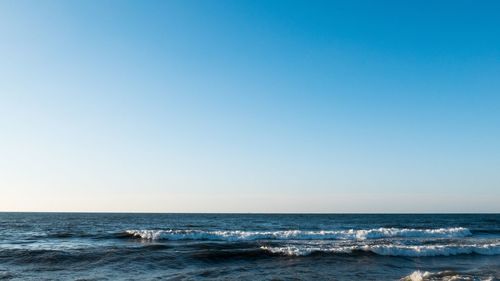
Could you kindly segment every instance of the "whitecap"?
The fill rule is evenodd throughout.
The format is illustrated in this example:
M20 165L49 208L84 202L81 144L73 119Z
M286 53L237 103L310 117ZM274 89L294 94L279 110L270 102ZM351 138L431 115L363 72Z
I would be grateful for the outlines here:
M361 240L402 237L403 238L457 238L466 237L472 235L469 229L460 227L452 228L426 229L388 228L380 228L361 230L352 229L346 230L321 230L317 231L295 230L269 231L245 231L235 230L213 231L191 230L127 230L126 234L144 239L155 240L163 239L168 240L215 240L230 241L253 240Z
M494 255L500 255L500 244L496 244L480 244L458 245L453 244L443 245L358 245L350 246L328 245L287 245L270 247L272 246L261 246L261 249L274 254L280 254L290 256L304 256L315 252L332 253L351 253L354 251L358 251L371 252L379 255L390 256L425 257L426 256L445 256L465 254Z
M491 281L495 278L491 276L482 277L476 276L472 274L463 273L459 273L451 271L431 272L427 271L423 271L417 270L406 276L400 279L400 281Z

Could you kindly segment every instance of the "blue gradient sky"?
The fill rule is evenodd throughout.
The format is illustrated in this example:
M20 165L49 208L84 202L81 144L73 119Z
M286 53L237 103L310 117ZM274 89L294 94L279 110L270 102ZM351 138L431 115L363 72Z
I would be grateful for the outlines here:
M273 212L500 212L500 16L500 1L78 1L5 1L0 2L0 210L14 211Z

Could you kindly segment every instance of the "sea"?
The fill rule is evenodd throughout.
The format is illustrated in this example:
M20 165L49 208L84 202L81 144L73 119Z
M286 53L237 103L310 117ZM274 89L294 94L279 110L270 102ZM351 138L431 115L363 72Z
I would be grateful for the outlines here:
M99 213L0 213L0 280L379 280L500 280L500 214L177 214Z

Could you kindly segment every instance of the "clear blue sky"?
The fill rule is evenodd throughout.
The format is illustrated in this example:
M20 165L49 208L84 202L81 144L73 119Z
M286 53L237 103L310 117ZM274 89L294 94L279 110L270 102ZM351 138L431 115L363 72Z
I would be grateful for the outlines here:
M0 210L52 211L257 212L500 212L500 1L102 1L26 1L1 0L0 13Z

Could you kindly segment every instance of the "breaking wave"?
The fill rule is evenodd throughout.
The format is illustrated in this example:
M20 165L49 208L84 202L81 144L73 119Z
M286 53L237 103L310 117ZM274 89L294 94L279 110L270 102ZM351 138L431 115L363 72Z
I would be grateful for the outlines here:
M150 240L206 240L229 241L275 240L359 240L402 237L407 238L460 238L472 235L469 229L460 227L453 228L426 229L386 228L381 228L362 230L348 229L350 230L332 230L310 231L296 230L274 231L238 231L240 230L223 231L182 230L127 230L125 235Z
M412 273L411 274L400 279L400 281L459 281L490 281L495 280L493 276L478 276L471 274L459 273L451 271L434 272L425 271L421 271L417 270Z
M271 246L261 246L261 249L271 253L289 256L305 256L314 253L341 253L348 254L357 251L370 252L378 255L391 256L423 257L426 256L445 256L467 254L492 255L500 255L500 243L484 244L456 245L451 244L447 245L365 245L343 246L332 245L326 246L294 245L270 247Z

